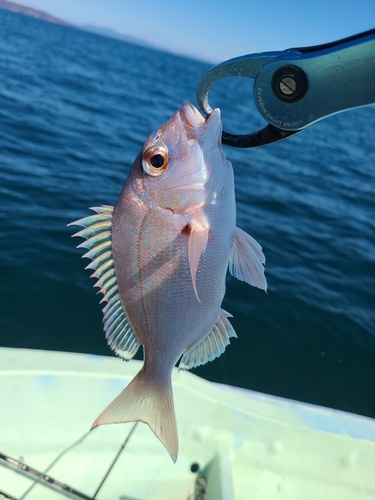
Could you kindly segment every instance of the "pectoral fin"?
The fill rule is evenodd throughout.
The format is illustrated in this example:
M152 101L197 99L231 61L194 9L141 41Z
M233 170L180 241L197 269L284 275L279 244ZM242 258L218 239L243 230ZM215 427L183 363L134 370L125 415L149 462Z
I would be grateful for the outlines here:
M186 351L182 357L179 365L179 369L187 370L204 364L220 356L225 350L226 346L230 343L229 338L237 336L231 324L227 318L232 316L221 308L220 313L212 331L199 343L191 349Z
M237 227L230 255L229 264L229 272L235 277L240 280L264 290L267 291L267 282L264 273L265 256L262 251L262 247L249 234Z
M200 221L196 220L193 220L189 223L190 231L188 247L188 257L193 287L197 300L201 302L198 295L196 284L196 276L200 258L201 254L205 251L207 245L209 232L209 227L205 220Z

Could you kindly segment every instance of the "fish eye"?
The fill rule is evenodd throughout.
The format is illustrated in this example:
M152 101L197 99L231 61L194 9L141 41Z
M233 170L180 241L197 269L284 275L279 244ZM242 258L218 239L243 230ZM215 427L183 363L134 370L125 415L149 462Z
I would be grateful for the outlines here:
M144 171L149 175L155 177L161 176L167 168L168 162L168 154L166 149L162 147L150 147L143 153L142 158L142 166Z

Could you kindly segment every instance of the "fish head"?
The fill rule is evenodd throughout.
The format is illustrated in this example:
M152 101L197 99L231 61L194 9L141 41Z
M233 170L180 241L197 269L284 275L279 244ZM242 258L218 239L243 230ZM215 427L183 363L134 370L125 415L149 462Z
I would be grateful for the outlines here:
M181 108L165 123L158 128L145 142L141 152L133 166L133 174L137 179L138 189L144 203L152 207L159 207L180 214L189 214L204 207L213 201L223 188L225 183L228 166L221 145L221 138L222 128L220 114L220 110L216 109L205 119L195 107L189 102L185 102Z

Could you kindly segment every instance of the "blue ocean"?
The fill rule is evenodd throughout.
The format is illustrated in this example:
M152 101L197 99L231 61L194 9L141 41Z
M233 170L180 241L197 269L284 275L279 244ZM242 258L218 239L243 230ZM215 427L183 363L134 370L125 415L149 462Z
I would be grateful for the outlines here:
M112 355L104 337L100 302L80 251L67 223L88 215L90 206L115 203L135 158L147 136L187 100L195 101L196 85L211 65L193 60L0 10L0 346L19 347ZM224 149L234 167L239 226L252 235L262 246L267 259L266 272L269 288L267 294L228 276L224 309L234 315L232 322L238 335L220 358L193 371L210 380L375 417L375 108L371 106L333 116L282 142L249 150ZM210 92L210 103L221 108L226 131L245 134L263 126L251 102L251 82L246 79L227 79ZM243 52L252 52L250 42Z

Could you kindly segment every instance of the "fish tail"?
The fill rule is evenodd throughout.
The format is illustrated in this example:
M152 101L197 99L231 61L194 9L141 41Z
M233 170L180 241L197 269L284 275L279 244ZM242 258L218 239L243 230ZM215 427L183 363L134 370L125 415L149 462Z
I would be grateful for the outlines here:
M164 446L169 453L173 461L176 462L178 453L178 438L176 420L173 399L171 380L166 383L156 383L145 380L142 369L128 385L107 407L99 416L94 423L91 429L103 424L132 422L135 421L141 421L149 425L151 429Z

